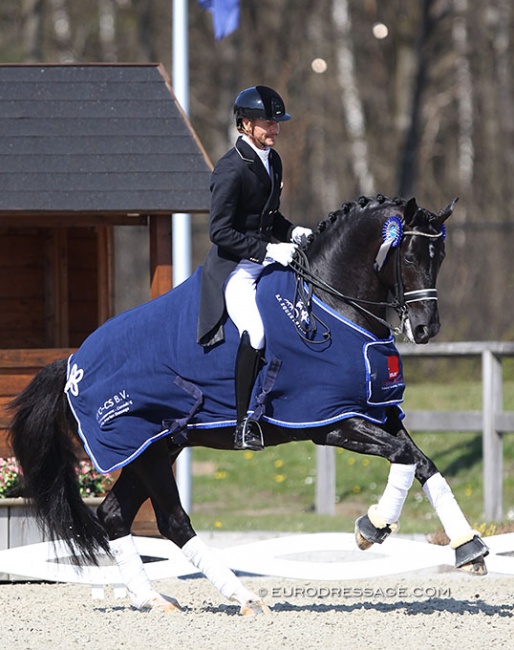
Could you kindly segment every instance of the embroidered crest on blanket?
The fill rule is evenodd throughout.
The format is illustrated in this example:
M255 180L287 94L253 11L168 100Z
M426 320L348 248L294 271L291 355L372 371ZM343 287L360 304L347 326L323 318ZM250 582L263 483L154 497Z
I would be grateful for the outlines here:
M229 320L225 328L225 343L206 350L195 341L201 268L191 278L163 296L113 318L96 330L69 359L66 392L87 452L99 471L108 472L127 464L158 438L192 429L235 425L235 362L239 339L238 331ZM404 385L401 361L392 338L381 340L342 317L316 298L312 301L312 314L295 300L294 276L290 270L274 267L273 272L264 271L258 286L258 301L266 332L266 362L256 382L251 407L256 417L291 428L328 424L356 415L378 422L386 421L386 407L402 402ZM296 323L306 323L315 316L331 331L328 338L323 336L325 328L320 326L305 341L298 335Z

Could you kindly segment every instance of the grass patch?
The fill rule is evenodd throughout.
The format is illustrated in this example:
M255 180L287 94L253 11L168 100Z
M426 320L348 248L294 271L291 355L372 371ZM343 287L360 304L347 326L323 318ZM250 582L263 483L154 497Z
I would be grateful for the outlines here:
M349 532L353 530L354 520L379 498L386 484L389 466L386 460L338 449L336 453L336 517L315 514L316 448L311 442L296 442L258 452L225 452L199 448L193 450L193 525L200 530L268 530L300 532L337 531ZM412 436L420 448L434 461L453 489L457 499L470 522L477 525L483 521L483 472L481 435L476 433L417 433ZM476 410L481 408L481 385L479 381L459 381L443 385L430 382L409 384L403 409ZM440 524L419 485L415 483L406 501L401 522L401 532L435 533L441 529ZM507 520L514 517L514 435L505 435L504 440L504 507ZM514 380L504 384L504 409L514 411Z

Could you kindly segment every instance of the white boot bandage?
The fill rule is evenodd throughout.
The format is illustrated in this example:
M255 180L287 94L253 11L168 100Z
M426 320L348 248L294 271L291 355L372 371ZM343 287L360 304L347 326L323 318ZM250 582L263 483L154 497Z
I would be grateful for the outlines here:
M413 482L415 474L416 465L405 465L393 463L390 467L388 482L384 491L376 507L375 513L379 521L383 521L384 525L395 523L399 520L404 503ZM380 528L384 526L376 526Z
M111 541L109 543L113 555L129 594L130 599L132 603L136 608L140 609L144 607L153 599L160 595L153 590L150 582L146 574L143 563L131 534Z
M453 548L455 542L459 542L457 546L473 538L474 532L464 516L455 498L451 489L446 480L442 477L440 473L436 473L427 480L423 486L423 489L440 520L446 533L450 540Z
M221 563L214 550L207 545L196 535L181 548L188 561L201 571L206 577L221 594L228 599L237 601L241 606L250 601L258 600L258 597L245 588L241 582L231 570Z

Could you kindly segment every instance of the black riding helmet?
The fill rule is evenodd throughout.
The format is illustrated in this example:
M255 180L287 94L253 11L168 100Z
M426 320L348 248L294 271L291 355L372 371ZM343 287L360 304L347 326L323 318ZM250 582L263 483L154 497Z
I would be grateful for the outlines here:
M286 112L284 102L278 93L269 87L263 86L254 86L241 91L238 95L235 101L233 110L237 127L241 127L242 118L258 118L266 120L281 121L291 120L291 116Z

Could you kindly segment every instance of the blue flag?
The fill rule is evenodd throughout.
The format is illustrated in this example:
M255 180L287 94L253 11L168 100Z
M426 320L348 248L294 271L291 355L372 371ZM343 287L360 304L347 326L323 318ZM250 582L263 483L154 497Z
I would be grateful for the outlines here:
M239 23L239 0L198 0L200 5L212 13L213 18L214 34L217 41L227 36L237 28Z

